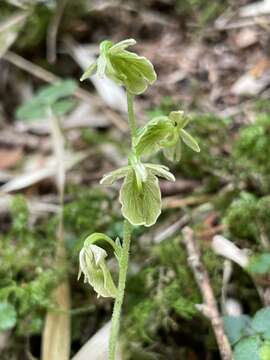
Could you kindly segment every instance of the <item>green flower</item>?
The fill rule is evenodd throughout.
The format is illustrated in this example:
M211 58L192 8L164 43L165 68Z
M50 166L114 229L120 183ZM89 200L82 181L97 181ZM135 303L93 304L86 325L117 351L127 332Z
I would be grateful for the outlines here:
M109 186L119 179L124 178L124 181L120 191L120 195L119 200L122 206L122 214L131 224L136 225L152 226L156 221L161 212L161 195L157 176L165 178L171 181L175 181L174 177L166 166L151 164L143 164L134 156L130 161L130 165L121 168L107 174L102 178L101 183Z
M114 45L113 42L105 40L100 45L100 55L97 60L97 61L90 65L86 72L81 76L81 82L95 73L102 77L105 75L117 83L117 84L125 86L130 93L137 94L141 94L147 89L148 85L154 83L156 79L156 74L151 62L144 57L139 56L132 52L127 51L126 48L137 43L134 39L126 39Z
M199 152L200 150L199 146L194 138L184 129L190 120L185 116L183 111L173 111L167 116L160 116L153 119L148 123L139 131L135 143L136 155L141 156L151 155L163 148L164 155L171 161L181 161L182 143L183 142L194 151Z
M81 249L79 257L80 267L78 278L78 280L83 272L84 276L84 281L89 283L94 289L99 296L116 298L117 290L110 273L105 260L107 256L107 252L99 246L92 244L88 244L86 240L82 249Z

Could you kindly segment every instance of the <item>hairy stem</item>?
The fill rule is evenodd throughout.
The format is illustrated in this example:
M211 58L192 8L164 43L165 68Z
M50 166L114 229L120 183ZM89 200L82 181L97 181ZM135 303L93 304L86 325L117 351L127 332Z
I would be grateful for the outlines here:
M109 360L114 360L115 356L117 341L119 331L120 323L121 310L123 302L127 273L129 256L129 251L131 238L132 228L131 224L126 220L124 222L124 233L122 249L121 255L119 263L119 275L117 296L115 300L112 318L110 338L109 349Z
M120 324L121 311L124 297L125 288L129 257L129 252L132 230L132 226L126 219L124 222L124 232L122 249L120 258L119 263L119 274L117 294L114 305L112 317L110 337L109 344L109 360L115 360L115 356ZM130 129L131 137L132 147L134 147L134 141L136 136L137 126L134 111L134 105L133 103L134 95L127 91L128 120Z
M136 136L137 125L136 122L134 111L134 107L133 103L134 95L127 91L127 97L128 115L128 120L131 133L132 143L133 146L134 144L134 140Z

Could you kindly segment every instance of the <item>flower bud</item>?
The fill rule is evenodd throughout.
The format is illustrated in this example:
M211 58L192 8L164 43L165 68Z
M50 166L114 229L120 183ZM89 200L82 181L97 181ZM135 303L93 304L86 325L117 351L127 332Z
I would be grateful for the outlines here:
M107 256L107 252L103 249L96 245L92 244L90 245L86 245L81 249L79 257L80 267L78 278L79 279L82 272L84 275L84 281L89 283L94 289L99 296L116 298L117 290L105 260Z

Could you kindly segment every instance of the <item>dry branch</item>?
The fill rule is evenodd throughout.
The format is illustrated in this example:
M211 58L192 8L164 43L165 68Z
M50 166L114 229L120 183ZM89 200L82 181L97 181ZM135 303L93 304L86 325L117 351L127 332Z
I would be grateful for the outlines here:
M226 335L225 334L223 325L223 321L218 309L217 303L211 286L209 276L207 271L200 259L200 251L194 239L193 232L188 226L183 229L183 239L188 255L188 262L191 269L193 273L203 298L204 304L200 308L204 315L208 317L211 323L216 339L219 349L222 360L232 360L232 353L230 345Z

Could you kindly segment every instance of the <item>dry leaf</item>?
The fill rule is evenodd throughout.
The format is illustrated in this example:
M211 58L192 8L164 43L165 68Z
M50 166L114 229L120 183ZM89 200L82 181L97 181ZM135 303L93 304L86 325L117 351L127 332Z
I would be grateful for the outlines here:
M19 148L16 149L9 149L11 150L4 149L0 149L0 170L2 170L10 168L14 166L18 161L22 159L23 151Z
M71 360L104 360L108 358L108 351L110 331L111 322L108 322L90 338L87 342ZM119 348L116 355L116 360L122 360L122 358Z
M0 191L6 193L23 189L45 179L56 175L57 171L57 162L55 158L49 157L46 162L42 167L43 168L38 168L24 173L15 177L9 181L1 187L0 186ZM65 154L65 169L70 169L71 168L81 161L86 158L87 154L82 152L78 153L71 154L69 153Z
M0 23L0 59L16 39L18 34L22 27L29 13L25 12L17 12L16 14L11 16L6 20L4 22Z
M240 48L246 48L257 43L259 39L258 36L258 32L254 29L248 28L244 28L239 31L235 37L235 41L236 45Z
M42 339L42 360L69 360L70 348L70 316L69 312L70 308L70 291L68 282L67 281L60 284L53 294L54 300L59 308L58 311L52 312L52 311L47 313Z
M270 1L268 0L263 0L265 1L261 1L246 5L241 7L239 11L239 16L242 17L254 17L269 14L270 12Z
M270 83L270 63L268 59L262 58L251 70L240 77L232 86L231 91L234 95L243 96L256 96L267 87Z

